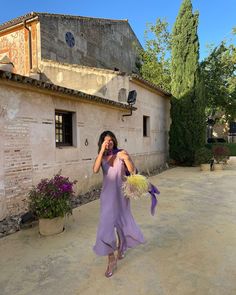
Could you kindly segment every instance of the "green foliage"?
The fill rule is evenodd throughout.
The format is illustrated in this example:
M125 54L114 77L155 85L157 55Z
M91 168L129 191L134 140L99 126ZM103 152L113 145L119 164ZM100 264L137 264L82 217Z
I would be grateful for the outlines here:
M171 103L171 117L172 121L170 131L170 138L169 142L170 146L170 157L180 164L191 165L194 163L196 150L203 146L204 146L205 136L205 118L204 111L205 107L204 98L204 86L201 78L198 60L199 58L199 45L197 33L198 19L198 14L192 14L192 5L190 0L184 0L182 4L174 26L172 35L171 84L171 92L173 96Z
M170 44L170 34L168 31L168 23L164 20L158 19L156 20L156 24L147 24L147 28L145 32L145 49L140 51L141 66L140 67L140 73L143 78L155 84L165 90L170 92L170 60L169 56Z
M229 149L229 156L236 156L236 143L209 143L211 144L206 144L205 146L210 149L212 149L215 145L220 146L218 145L225 146Z
M189 95L195 88L195 76L197 72L199 67L198 63L199 55L199 44L197 32L198 22L198 13L192 14L192 5L190 0L184 0L182 4L173 29L172 36L172 48L171 71L171 93L176 99L180 99L188 93Z
M192 100L192 95L186 95L181 100L172 98L171 105L171 114L172 122L170 130L170 137L169 141L170 147L170 157L175 160L179 164L190 165L194 164L195 158L195 154L196 150L203 146L205 141L205 134L204 111L204 106L201 99L197 100Z
M30 204L30 210L35 213L35 215L39 217L40 218L52 218L61 216L62 218L66 213L70 213L72 212L70 204L68 200L64 198L58 200L47 198L47 196L42 196L37 195L35 191L33 192L32 192L30 196L32 201Z
M199 165L202 164L206 164L210 163L213 158L213 154L211 150L205 147L203 147L201 148L197 150L196 149L195 156L195 164Z
M222 113L224 114L223 118L222 118L224 122L228 122L233 121L236 117L236 47L233 45L226 46L225 42L221 42L220 46L216 47L212 50L207 58L201 63L201 67L203 78L205 83L206 95L206 102L207 106L206 111L206 115L219 119Z
M74 195L73 186L77 181L70 182L68 178L61 176L59 172L53 178L49 179L42 179L37 186L34 186L29 193L29 208L37 217L42 218L52 218L61 216L62 217L68 214L72 213L72 207L71 200Z

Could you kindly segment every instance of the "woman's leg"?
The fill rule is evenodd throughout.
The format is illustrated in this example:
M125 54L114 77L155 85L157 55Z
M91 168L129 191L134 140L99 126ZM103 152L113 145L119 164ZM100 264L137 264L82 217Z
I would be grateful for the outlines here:
M119 228L117 228L118 245L117 258L118 259L120 260L124 258L125 257L124 250L124 237L123 239L121 238L122 234Z
M109 254L108 257L108 264L105 274L105 276L109 278L110 277L112 276L114 272L117 267L117 261L115 257L114 252L113 252Z

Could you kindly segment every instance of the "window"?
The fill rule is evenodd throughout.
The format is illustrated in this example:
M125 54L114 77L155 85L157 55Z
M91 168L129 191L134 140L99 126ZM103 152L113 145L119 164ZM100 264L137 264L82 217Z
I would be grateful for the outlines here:
M70 48L74 47L75 43L75 39L72 33L70 32L66 32L65 36L65 40L67 44Z
M150 136L150 117L148 116L143 116L143 136L146 137Z
M55 124L56 142L56 146L72 146L73 144L73 139L72 120L72 114L74 113L61 111L56 111L55 114Z

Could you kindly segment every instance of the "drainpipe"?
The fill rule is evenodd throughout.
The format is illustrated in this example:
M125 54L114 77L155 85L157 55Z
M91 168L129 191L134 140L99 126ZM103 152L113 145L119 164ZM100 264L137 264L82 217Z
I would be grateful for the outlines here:
M32 68L32 44L31 39L32 41L31 33L30 29L26 26L26 20L23 21L24 28L28 31L29 43L29 57L30 71Z

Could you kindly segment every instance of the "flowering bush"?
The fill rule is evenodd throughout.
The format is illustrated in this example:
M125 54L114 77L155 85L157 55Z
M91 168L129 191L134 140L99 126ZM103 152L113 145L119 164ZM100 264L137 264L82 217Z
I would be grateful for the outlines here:
M222 162L220 161L225 161L229 158L230 152L228 147L224 145L214 145L212 148L213 156L217 163Z
M71 201L74 196L73 185L78 181L72 181L74 182L69 181L69 178L61 176L59 171L53 178L49 179L42 179L37 186L34 186L29 193L29 208L37 217L42 218L52 218L66 215L72 213L72 206Z

